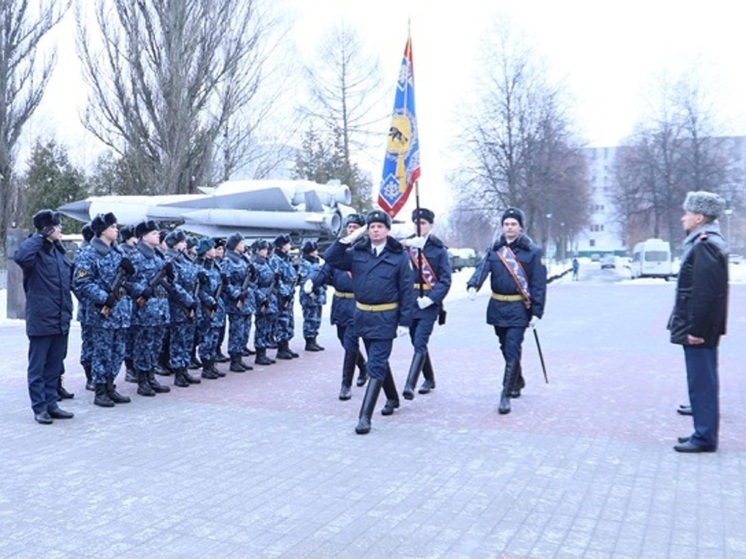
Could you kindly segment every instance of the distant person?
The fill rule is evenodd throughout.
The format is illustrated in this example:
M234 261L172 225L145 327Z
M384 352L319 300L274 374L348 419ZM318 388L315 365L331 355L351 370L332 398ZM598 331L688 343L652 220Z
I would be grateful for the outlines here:
M685 212L681 220L686 235L678 278L675 303L668 325L671 343L682 345L684 349L688 388L694 431L693 435L679 438L679 443L673 447L678 452L695 453L716 451L718 446L719 414L718 346L720 337L726 333L728 290L728 248L715 221L722 213L725 206L724 200L716 194L704 191L688 192L683 207Z
M487 323L492 325L499 339L501 351L505 361L503 384L498 412L503 415L511 412L510 398L518 398L525 385L521 368L522 345L526 328L537 320L542 318L544 311L547 279L546 270L541 261L542 251L523 231L525 218L523 212L516 208L509 208L501 215L502 232L467 283L469 296L473 299L487 277L491 276L491 295L487 310Z
M578 281L579 279L579 262L577 258L575 256L572 261L573 281Z
M23 284L26 297L26 331L29 341L27 380L30 398L35 421L40 424L52 424L54 419L70 419L75 415L58 407L58 384L64 369L64 360L67 354L68 338L72 316L72 263L67 257L61 242L62 231L59 213L44 208L32 217L36 232L20 244L14 254L14 260L23 270Z

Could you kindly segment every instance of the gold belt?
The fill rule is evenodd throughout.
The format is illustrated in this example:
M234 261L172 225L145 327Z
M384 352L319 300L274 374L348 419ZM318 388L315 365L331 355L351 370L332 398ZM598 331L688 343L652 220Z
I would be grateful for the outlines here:
M356 302L357 308L363 311L376 312L380 312L392 310L396 309L398 306L398 302L387 303L381 304L375 304L373 305Z
M508 295L492 292L492 298L498 301L507 302L520 302L524 300L524 297L520 294L512 294Z
M424 290L431 290L432 288L430 285L426 284L414 283L414 288L418 290L421 288Z
M334 295L337 297L350 299L354 298L354 293L350 292L347 292L335 291Z

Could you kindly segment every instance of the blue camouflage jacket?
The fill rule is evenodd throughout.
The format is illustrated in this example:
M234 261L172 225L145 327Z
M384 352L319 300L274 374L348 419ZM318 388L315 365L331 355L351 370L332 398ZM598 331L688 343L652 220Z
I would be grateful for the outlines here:
M326 302L326 285L321 282L318 286L314 285L313 296L304 292L302 287L307 279L311 279L320 271L322 266L318 257L303 256L300 261L298 269L298 283L301 287L300 294L300 304L305 307L323 306Z
M148 285L165 264L165 259L159 251L141 241L138 243L131 259L135 269L134 284L132 292L135 301L132 324L142 326L161 326L170 323L170 314L167 290L161 284L150 286Z

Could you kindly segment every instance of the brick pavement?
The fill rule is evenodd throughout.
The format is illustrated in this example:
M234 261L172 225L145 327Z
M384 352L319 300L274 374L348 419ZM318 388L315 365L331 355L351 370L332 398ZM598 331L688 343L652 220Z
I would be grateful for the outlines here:
M496 338L484 321L485 298L451 301L447 326L437 329L431 344L438 386L434 392L406 403L391 417L374 416L372 433L361 437L353 434L363 389L354 387L352 401L338 402L341 354L332 329L326 323L319 340L328 350L313 355L302 351L299 359L210 382L147 399L134 395L135 386L120 381L122 392L133 395L133 403L108 410L94 407L78 366L79 330L71 337L67 385L77 396L64 406L77 414L73 420L42 427L33 422L24 386L26 342L22 327L0 327L0 347L6 348L0 368L0 475L0 558L190 558L194 557L375 558L746 558L746 405L742 364L746 351L746 286L733 286L730 331L721 348L722 392L721 448L717 454L679 455L671 450L676 436L688 434L689 420L673 412L685 398L682 350L668 344L663 326L672 300L672 286L589 285L579 282L551 286L547 317L540 327L551 383L543 384L532 339L526 339L524 365L529 386L507 417L496 414L502 361L497 357ZM408 341L398 340L392 362L400 391L409 361Z

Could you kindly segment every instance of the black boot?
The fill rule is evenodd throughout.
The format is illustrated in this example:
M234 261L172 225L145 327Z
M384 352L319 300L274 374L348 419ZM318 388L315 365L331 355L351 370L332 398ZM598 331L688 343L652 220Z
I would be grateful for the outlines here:
M434 378L434 374L429 354L429 352L425 354L425 359L423 364L422 371L424 379L423 383L418 391L420 395L421 394L426 394L436 387Z
M58 400L69 399L74 398L74 393L67 391L63 385L63 374L58 379L57 388Z
M196 354L196 347L192 352L191 356L190 357L190 363L188 367L188 369L197 370L195 369L199 369L203 366L201 362L198 358Z
M510 395L512 389L516 381L518 369L518 361L514 360L511 360L506 363L503 382L503 388L501 393L501 397L498 409L499 414L507 414L511 412Z
M300 354L292 350L289 345L290 341L291 340L287 340L286 343L286 348L288 352L292 357L292 358L296 358L300 357Z
M180 368L175 368L175 372L174 385L178 387L189 387L190 383L186 379L184 375L187 369L186 367L178 367Z
M256 354L256 352L252 350L247 346L248 347L245 347L242 353L243 356L251 356Z
M289 344L287 340L279 341L276 359L290 360L293 359L293 355L289 350Z
M239 372L237 373L245 372L247 369L242 362L241 358L241 354L230 354L230 365L229 370L233 372Z
M133 360L129 358L124 359L125 367L125 381L132 383L138 383L138 375L134 368Z
M405 386L402 393L403 397L408 400L413 400L415 387L420 373L424 363L426 354L422 353L415 353L413 356Z
M155 393L166 393L170 392L170 387L161 384L156 380L153 370L148 373L148 383Z
M390 367L389 367L383 382L383 389L387 400L380 413L385 416L393 415L395 409L400 408L400 403L394 379Z
M358 351L356 360L359 371L357 382L357 386L364 386L368 379L367 371L367 367L365 359L362 354L362 352Z
M519 361L518 363L517 368L517 379L511 391L510 396L512 398L519 398L521 395L521 391L525 386L525 380L522 374L522 367Z
M95 384L93 381L92 376L91 363L87 363L83 365L84 371L86 378L86 382L85 389L91 391L95 391Z
M218 350L215 357L215 362L221 363L228 362L229 358L223 354L221 350L219 348Z
M202 359L203 369L201 374L202 378L210 380L218 379L220 377L214 369L214 362L210 360Z
M200 384L201 380L197 377L193 376L189 373L188 369L184 369L182 372L185 379L189 384ZM204 366L203 364L200 366ZM202 361L199 362L202 363Z
M107 393L107 388L105 383L95 383L95 393L94 404L101 407L114 407L114 403Z
M355 429L356 434L366 434L370 432L372 415L383 383L381 380L371 378L369 381L361 408L359 418L359 422Z
M320 346L316 343L316 339L317 338L314 337L310 338L306 338L305 341L306 341L305 350L306 351L316 352L324 350L324 348Z
M149 371L137 371L138 380L138 384L137 393L141 395L150 397L155 396L156 393L150 385L149 380Z
M344 355L343 361L342 382L339 396L339 400L345 401L351 399L351 386L355 368L356 358L356 354L352 352L346 351Z
M268 358L266 354L266 348L257 348L257 352L255 358L255 364L260 365L270 365L274 362Z
M116 387L114 383L114 379L108 377L106 384L106 391L108 396L113 403L117 404L130 403L131 399L126 396L124 396L117 392Z

